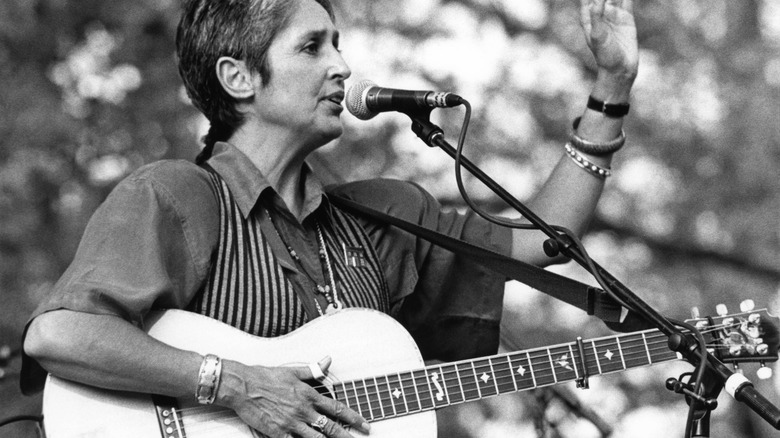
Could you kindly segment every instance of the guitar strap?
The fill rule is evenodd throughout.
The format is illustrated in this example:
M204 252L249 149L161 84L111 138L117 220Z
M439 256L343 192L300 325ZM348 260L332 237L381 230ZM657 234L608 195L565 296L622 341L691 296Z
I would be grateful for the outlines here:
M585 311L590 315L594 315L606 322L613 328L623 321L623 307L617 303L602 290L503 255L496 252L443 234L374 209L346 198L329 193L328 197L331 202L344 210L390 224L448 250L467 258L473 262L511 279L518 281Z

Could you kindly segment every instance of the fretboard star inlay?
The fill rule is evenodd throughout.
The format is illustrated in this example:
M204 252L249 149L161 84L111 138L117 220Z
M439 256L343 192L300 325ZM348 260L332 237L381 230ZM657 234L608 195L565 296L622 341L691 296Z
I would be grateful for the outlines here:
M573 369L569 366L568 355L569 354L564 354L556 363L563 368L570 370L572 370Z
M480 379L485 383L486 383L490 380L490 376L486 373L483 373L483 374Z
M400 390L396 388L393 392L392 394L396 399L400 398L403 394Z
M611 361L611 360L614 355L614 353L613 353L608 349L604 355L607 359Z
M525 376L524 375L526 371L526 368L522 367L524 366L519 366L517 369L517 373L521 375L521 376Z

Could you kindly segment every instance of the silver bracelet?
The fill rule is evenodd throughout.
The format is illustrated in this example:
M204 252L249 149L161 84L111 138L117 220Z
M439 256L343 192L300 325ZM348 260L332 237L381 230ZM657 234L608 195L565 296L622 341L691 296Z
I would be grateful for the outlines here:
M580 167L589 173L602 179L605 179L611 175L611 169L609 168L602 167L590 161L572 147L570 143L565 143L565 149L568 156Z
M221 379L222 361L217 355L207 354L202 361L198 376L198 384L195 395L200 404L210 405L214 402Z
M626 136L624 130L621 131L618 137L612 140L603 142L595 142L586 140L576 134L580 119L579 117L574 120L572 127L572 131L569 137L569 141L574 148L581 152L596 156L602 156L611 154L617 151L623 147L626 141Z

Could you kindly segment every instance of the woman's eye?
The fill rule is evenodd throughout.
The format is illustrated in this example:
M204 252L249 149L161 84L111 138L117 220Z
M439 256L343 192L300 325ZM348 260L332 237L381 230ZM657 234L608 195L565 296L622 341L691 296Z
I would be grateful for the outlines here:
M309 53L317 53L319 50L319 45L315 42L310 42L303 47L303 51Z

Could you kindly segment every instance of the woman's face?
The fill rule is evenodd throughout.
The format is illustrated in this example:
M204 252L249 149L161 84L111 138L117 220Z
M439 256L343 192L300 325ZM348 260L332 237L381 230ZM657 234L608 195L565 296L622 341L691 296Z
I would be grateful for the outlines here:
M344 82L352 73L338 50L339 34L325 9L313 0L297 0L295 9L286 28L277 35L268 50L267 58L270 74L269 82L256 87L255 111L260 122L270 129L280 129L302 135L305 142L318 146L336 138L342 134L340 115L343 110Z

